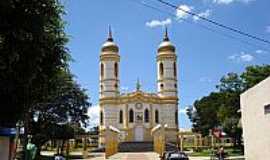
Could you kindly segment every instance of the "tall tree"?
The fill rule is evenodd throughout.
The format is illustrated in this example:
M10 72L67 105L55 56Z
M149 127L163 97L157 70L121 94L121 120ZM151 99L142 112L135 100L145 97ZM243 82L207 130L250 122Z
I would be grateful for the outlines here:
M222 100L218 102L220 103L220 107L217 111L219 122L220 120L220 125L223 129L224 132L229 136L233 138L235 146L238 142L239 146L241 144L241 140L242 130L239 126L239 122L241 117L240 111L239 113L240 107L240 95L244 90L243 82L241 78L235 73L228 73L227 75L222 77L219 84L217 87L222 95Z
M240 94L246 90L252 87L269 76L270 76L270 65L264 65L260 66L251 66L247 67L245 71L239 76L238 74L234 73L229 73L221 78L220 83L216 86L218 90L217 92L213 92L206 96L201 99L195 101L193 107L189 109L187 113L193 125L193 130L199 132L203 133L204 135L208 134L208 130L218 126L222 128L230 137L234 138L236 144L240 144L241 142L242 129L239 123L241 117L240 108Z
M88 118L87 112L90 105L88 101L88 97L84 90L73 80L72 76L69 72L62 70L57 74L51 82L48 90L48 94L47 98L44 102L38 103L32 107L30 113L31 117L29 131L32 136L33 134L33 143L37 145L39 152L42 145L44 145L47 141L55 139L62 139L63 143L67 138L73 138L74 130L78 125L82 124L86 126ZM63 134L64 130L66 130L66 134ZM77 125L71 125L75 123Z
M24 150L26 147L27 137L29 126L30 115L33 106L40 103L44 103L48 96L48 88L55 75L59 73L59 71L67 69L70 58L68 50L65 46L68 40L64 30L64 23L61 17L64 13L63 7L58 0L32 0L28 1L22 0L11 0L7 1L0 1L0 89L1 105L3 108L0 114L0 127L14 127L19 119L23 119L24 125Z
M209 96L206 96L200 99L195 101L193 106L191 107L187 110L187 114L193 125L193 130L194 132L198 132L205 136L209 134L209 130L219 126L220 124L218 119L218 115L216 111L217 110L220 108L220 104L218 103L220 100L222 98L220 93L216 93L212 92Z
M0 112L0 126L9 127L14 127L16 122L24 116L26 118L30 107L42 100L46 90L46 85L57 72L62 68L66 68L70 57L65 46L67 39L64 30L64 24L60 16L64 13L62 7L57 0L34 0L30 1L20 0L10 0L8 1L0 1L0 84L0 88L1 106L5 108Z
M270 76L270 65L264 65L258 66L260 65L253 65L255 66L250 66L246 67L246 70L241 74L241 78L243 79L245 87L245 89L248 89L252 87L260 82L269 76Z

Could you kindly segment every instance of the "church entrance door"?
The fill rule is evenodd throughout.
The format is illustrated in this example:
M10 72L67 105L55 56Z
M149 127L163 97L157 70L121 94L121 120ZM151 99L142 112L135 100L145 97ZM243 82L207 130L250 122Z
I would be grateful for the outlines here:
M143 126L136 126L134 132L134 136L135 134L134 139L135 141L139 142L143 141L143 133L144 135L143 130Z

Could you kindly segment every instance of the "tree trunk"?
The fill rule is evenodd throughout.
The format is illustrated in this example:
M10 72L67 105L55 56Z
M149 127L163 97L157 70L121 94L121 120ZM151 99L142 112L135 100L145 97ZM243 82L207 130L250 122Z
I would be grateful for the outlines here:
M61 149L61 154L65 153L64 152L64 150L65 140L62 140Z
M59 156L60 153L59 140L57 140L57 153Z
M23 156L25 160L29 159L28 158L27 146L28 142L28 133L29 125L28 127L29 123L29 114L27 110L24 117L24 128L23 143Z

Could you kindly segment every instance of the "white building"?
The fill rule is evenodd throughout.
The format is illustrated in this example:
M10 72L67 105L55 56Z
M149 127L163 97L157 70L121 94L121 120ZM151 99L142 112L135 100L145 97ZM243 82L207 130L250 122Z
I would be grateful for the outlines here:
M270 159L270 77L267 78L252 88L241 94L241 105L242 119L243 133L245 149L245 156L246 160L266 160Z
M159 46L157 52L156 60L157 72L157 93L147 93L141 90L139 82L138 81L136 91L129 93L121 94L119 90L120 86L119 74L120 68L120 59L119 48L113 40L111 32L109 30L109 37L102 47L100 57L100 90L99 94L100 98L99 100L100 112L100 138L99 143L104 144L104 131L106 127L111 126L119 129L122 133L124 135L122 141L152 141L151 129L160 123L167 124L166 133L167 140L172 141L176 141L178 130L178 119L177 74L177 58L174 45L169 40L168 35L166 30L163 40Z

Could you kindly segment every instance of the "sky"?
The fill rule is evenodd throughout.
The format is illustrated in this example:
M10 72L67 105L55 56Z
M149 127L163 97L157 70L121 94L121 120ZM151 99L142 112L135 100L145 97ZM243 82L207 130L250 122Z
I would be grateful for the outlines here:
M191 124L186 114L186 107L193 104L195 100L207 95L212 92L222 76L230 72L240 73L244 71L245 67L249 65L262 64L269 64L270 60L270 45L262 42L251 39L215 26L202 20L197 17L191 16L181 11L167 7L153 0L62 0L66 11L64 18L67 24L66 31L70 39L68 45L73 61L70 65L72 73L76 76L76 79L81 86L86 89L90 97L90 102L94 105L89 109L90 121L90 127L98 124L99 58L101 46L107 38L108 30L108 25L112 26L114 40L119 45L121 58L120 67L120 83L122 92L129 92L134 90L137 78L139 78L142 84L142 90L148 92L156 92L156 62L157 48L163 37L164 30L164 26L168 27L170 41L177 47L178 64L179 114L179 122L180 128L191 128ZM270 0L168 0L183 10L194 12L201 16L252 34L265 39L270 40L270 16L269 12ZM141 5L142 3L159 8L162 12Z

